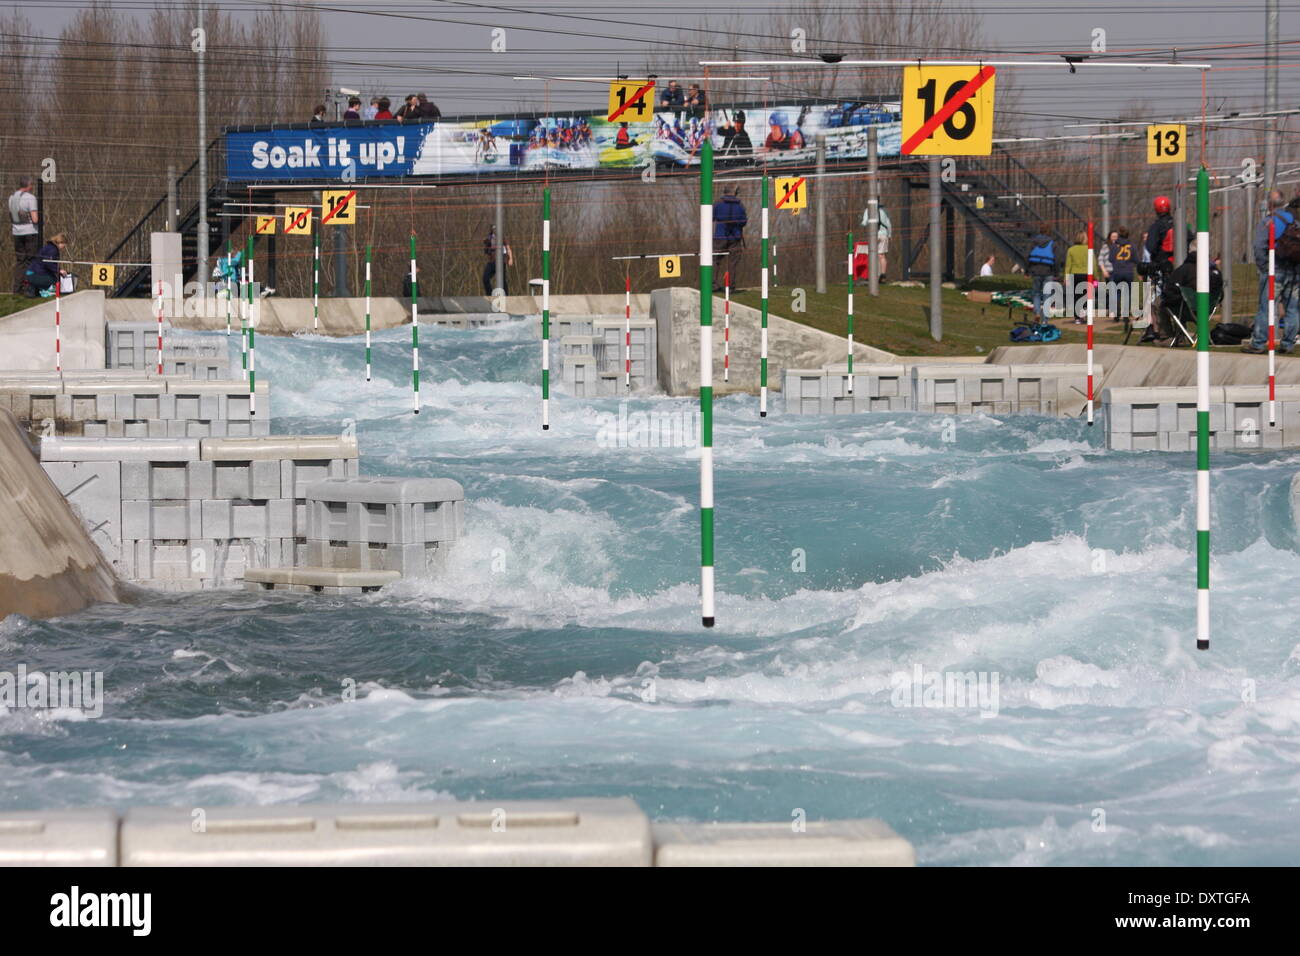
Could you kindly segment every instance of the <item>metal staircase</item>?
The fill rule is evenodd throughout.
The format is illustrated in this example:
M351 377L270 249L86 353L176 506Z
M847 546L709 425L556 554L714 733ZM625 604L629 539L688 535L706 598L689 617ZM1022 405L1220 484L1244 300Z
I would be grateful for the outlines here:
M112 250L104 261L110 263L121 261L132 264L119 269L114 286L109 292L110 297L147 297L151 295L152 281L151 268L144 264L151 260L151 233L165 231L169 222L168 197L163 195ZM175 230L181 233L183 273L186 282L197 275L197 242L199 214L198 189L198 164L197 160L177 178L176 191ZM228 185L222 177L212 181L208 190L209 253L212 258L224 251L224 237L236 231L244 217L238 213L239 207L224 207L229 198ZM222 169L222 137L217 137L207 146L209 171ZM236 211L232 217L228 208Z

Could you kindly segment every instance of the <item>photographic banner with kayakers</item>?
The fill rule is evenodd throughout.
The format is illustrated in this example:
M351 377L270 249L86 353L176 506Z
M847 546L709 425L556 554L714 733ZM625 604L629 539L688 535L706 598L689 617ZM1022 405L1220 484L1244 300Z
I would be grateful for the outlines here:
M231 128L225 131L227 178L233 181L275 181L364 180L410 176L468 175L548 169L597 171L656 167L684 167L696 164L704 136L711 135L719 165L807 165L814 160L816 134L826 132L828 161L866 158L868 128L877 128L879 157L899 156L901 144L901 117L899 104L848 102L838 104L761 106L714 109L706 117L692 116L689 110L659 111L646 122L607 122L603 114L443 120L436 123L397 124L390 121L302 127Z

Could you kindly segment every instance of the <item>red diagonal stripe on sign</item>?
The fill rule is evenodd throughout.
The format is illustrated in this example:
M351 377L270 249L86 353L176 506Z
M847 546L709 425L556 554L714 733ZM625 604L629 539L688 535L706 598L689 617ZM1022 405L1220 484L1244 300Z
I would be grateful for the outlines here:
M304 209L295 217L292 226L293 229L301 229L306 223L310 215L310 209Z
M942 124L946 121L990 79L995 75L995 67L985 66L949 100L901 146L901 154L909 155Z
M640 88L621 106L607 118L607 122L612 122L616 120L628 109L634 105L644 97L648 92L654 88L655 82L651 81Z
M775 208L781 208L798 190L806 181L806 177L801 177L790 187L786 189L785 193L777 202Z
M322 225L329 222L335 215L344 210L357 194L357 190L351 190L342 202L335 205L331 210L328 215L324 216L321 221Z

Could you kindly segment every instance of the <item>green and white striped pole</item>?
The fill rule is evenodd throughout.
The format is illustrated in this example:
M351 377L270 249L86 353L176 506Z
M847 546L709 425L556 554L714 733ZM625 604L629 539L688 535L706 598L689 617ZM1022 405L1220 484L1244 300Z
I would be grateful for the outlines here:
M542 430L549 430L549 375L550 371L549 358L549 303L550 281L550 228L551 196L549 188L544 188L543 193L542 277L542 329L541 380Z
M852 397L854 389L853 359L854 321L854 285L853 234L849 231L848 237L847 272L847 394Z
M701 585L702 622L704 627L713 627L715 623L714 590L714 534L712 366L713 359L712 336L713 254L713 149L711 138L706 135L701 148L700 211L700 341L699 362L701 423L700 430Z
M312 284L313 296L313 330L318 329L319 278L320 272L320 229L313 230L314 240L313 280Z
M1209 299L1210 288L1209 183L1207 171L1203 165L1197 174L1197 271L1196 275L1197 341L1197 480L1196 484L1197 540L1197 650L1208 650L1210 630L1209 618L1210 596L1210 496L1209 463L1210 438Z
M769 281L769 180L765 173L762 178L761 243L761 319L760 342L760 417L767 417L768 380L768 303Z
M371 296L372 292L371 277L371 271L372 251L371 246L368 242L366 246L365 269L365 376L367 382L371 381L372 358L371 337Z
M248 344L247 334L248 324L248 305L246 291L248 280L248 267L247 255L241 264L239 272L240 282L238 293L239 307L241 322L241 369L243 381L247 381L248 375L248 354L247 350Z
M410 281L411 293L413 388L414 414L418 414L420 410L419 389L419 367L418 324L416 242L415 233L410 235Z
M250 415L255 416L256 412L255 401L255 323L253 319L254 313L254 262L253 258L254 238L250 235L247 240L248 282L247 287L248 318L247 327L247 345L248 375L250 406Z

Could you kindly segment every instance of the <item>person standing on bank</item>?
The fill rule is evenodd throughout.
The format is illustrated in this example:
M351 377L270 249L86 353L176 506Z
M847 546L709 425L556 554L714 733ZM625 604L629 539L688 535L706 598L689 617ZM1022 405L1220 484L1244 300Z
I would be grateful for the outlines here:
M744 247L744 230L747 224L747 213L737 194L736 186L728 184L724 186L722 198L714 203L713 210L715 254L726 253L714 265L714 292L723 292L722 280L725 273L730 273L731 287L733 292L741 291L739 279L741 251Z
M513 266L512 250L508 242L502 240L503 268L503 275L497 279L496 274L496 265L497 237L495 231L495 226L491 226L483 244L486 261L482 276L483 295L491 297L499 287L502 294L508 295L508 275L507 268Z
M35 181L33 177L25 176L19 180L19 187L8 199L15 258L13 277L13 292L19 295L23 290L24 276L29 262L38 252L38 234L39 212L35 193Z

